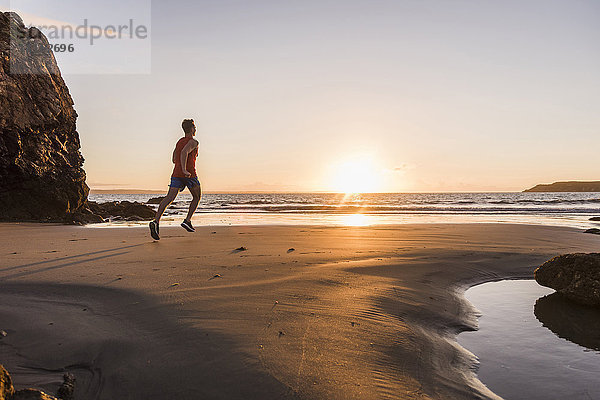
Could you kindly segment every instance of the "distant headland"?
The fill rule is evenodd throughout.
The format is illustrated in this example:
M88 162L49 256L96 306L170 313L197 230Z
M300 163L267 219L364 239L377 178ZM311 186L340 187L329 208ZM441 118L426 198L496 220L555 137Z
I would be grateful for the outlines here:
M539 184L529 189L524 190L524 192L600 192L600 181L589 181L585 182L573 181L567 181L563 182L555 182L551 184Z

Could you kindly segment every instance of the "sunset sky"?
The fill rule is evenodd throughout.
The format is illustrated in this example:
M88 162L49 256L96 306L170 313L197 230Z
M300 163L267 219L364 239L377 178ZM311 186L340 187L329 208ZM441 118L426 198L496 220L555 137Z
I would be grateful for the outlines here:
M63 68L64 77L74 99L89 186L99 189L114 188L166 189L172 168L171 151L181 132L182 118L195 118L200 146L198 169L204 190L329 191L361 190L386 192L473 191L518 191L534 185L562 180L600 180L597 152L600 144L600 2L596 0L481 1L471 0L413 0L191 1L152 1L150 30L151 68L138 74L71 73ZM85 6L90 15L47 15L48 10L32 10L33 4L12 1L40 17L76 23L94 16L95 1ZM102 2L104 8L118 10L119 2ZM0 0L3 9L9 8L8 1Z

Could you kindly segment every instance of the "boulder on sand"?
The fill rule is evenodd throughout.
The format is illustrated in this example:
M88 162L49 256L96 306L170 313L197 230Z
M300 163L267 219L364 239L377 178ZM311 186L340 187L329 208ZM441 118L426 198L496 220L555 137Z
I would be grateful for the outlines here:
M161 197L155 197L150 199L145 203L148 204L160 204L164 198L164 196L159 196Z
M89 201L89 207L92 212L101 216L106 219L107 218L118 220L152 220L155 216L155 211L150 207L141 203L125 201L117 201L102 203L98 203Z
M558 256L546 262L536 269L534 273L535 280L541 285L554 289L570 300L583 304L594 306L600 306L600 253L577 253Z

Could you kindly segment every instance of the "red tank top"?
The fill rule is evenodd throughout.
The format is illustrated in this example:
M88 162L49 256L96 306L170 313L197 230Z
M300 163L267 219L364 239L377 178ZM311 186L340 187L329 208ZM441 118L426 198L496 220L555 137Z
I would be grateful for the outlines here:
M183 137L177 142L175 150L175 164L173 172L171 177L177 177L184 178L185 176L183 173L181 166L181 152L182 150L192 138L190 137ZM196 160L198 152L197 146L192 152L188 153L186 169L192 175L189 177L197 177L195 165Z

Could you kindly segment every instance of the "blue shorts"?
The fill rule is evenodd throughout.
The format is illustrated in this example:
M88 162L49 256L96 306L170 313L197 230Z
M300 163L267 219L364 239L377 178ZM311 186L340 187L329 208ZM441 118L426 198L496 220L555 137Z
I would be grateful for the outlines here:
M200 186L200 183L197 177L190 178L172 177L171 178L171 179L169 187L176 188L178 188L180 192L184 190L186 186L187 187L191 190L191 188L196 186Z

